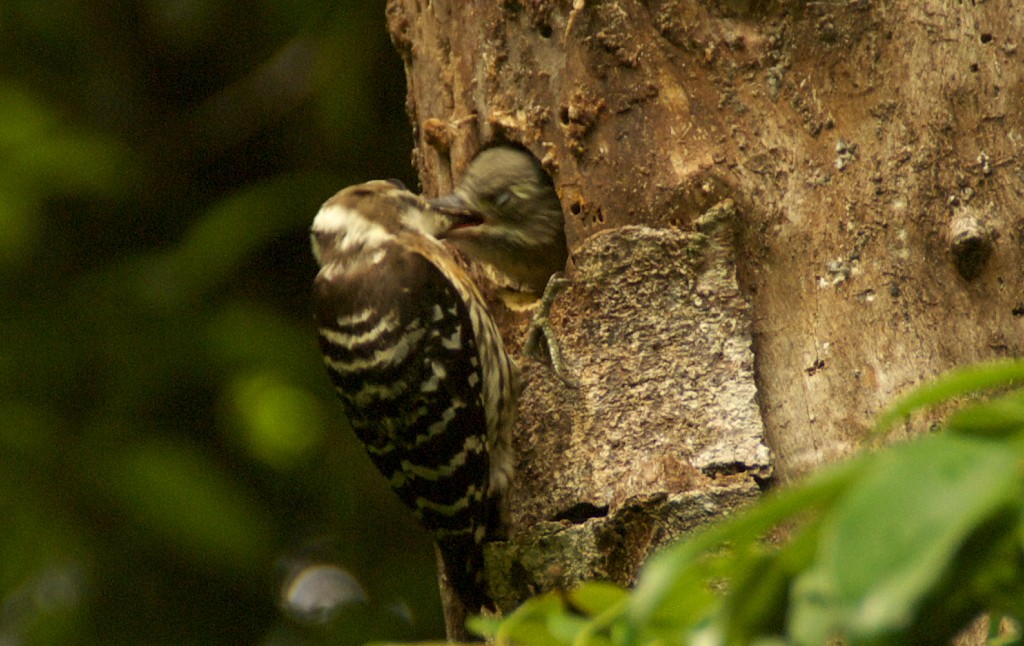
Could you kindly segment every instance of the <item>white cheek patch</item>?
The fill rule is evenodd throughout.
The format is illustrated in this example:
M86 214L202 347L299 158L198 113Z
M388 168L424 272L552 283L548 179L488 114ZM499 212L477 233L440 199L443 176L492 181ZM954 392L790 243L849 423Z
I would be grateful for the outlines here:
M312 231L325 233L334 232L338 232L348 229L352 221L357 220L364 220L365 218L356 212L344 207L337 205L324 205L320 210L315 217L311 227Z
M340 250L344 251L351 248L362 247L372 248L377 247L394 238L384 227L368 219L358 211L337 205L331 205L321 208L314 220L311 229L313 233L337 233L341 238Z
M428 208L422 209L412 205L405 205L400 216L401 223L406 228L426 236L426 241L432 244L438 245L437 236L448 230L451 226L448 218L440 213Z

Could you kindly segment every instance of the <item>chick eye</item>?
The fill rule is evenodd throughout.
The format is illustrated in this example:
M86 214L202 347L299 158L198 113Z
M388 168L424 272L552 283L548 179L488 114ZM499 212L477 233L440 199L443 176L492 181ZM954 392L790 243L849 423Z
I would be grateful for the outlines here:
M493 198L494 205L498 207L502 207L509 202L512 198L512 193L506 190L499 193Z

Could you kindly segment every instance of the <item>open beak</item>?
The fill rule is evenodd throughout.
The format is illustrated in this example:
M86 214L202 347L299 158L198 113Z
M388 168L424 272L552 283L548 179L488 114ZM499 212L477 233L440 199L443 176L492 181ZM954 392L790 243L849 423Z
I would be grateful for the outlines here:
M431 208L446 216L448 225L446 230L436 236L443 239L458 230L482 225L485 220L481 213L456 193L454 193L428 201Z

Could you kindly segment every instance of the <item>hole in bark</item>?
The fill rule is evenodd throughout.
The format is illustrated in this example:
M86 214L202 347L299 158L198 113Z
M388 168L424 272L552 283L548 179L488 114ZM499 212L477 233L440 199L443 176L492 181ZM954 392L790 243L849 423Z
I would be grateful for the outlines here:
M1024 302L1011 310L1011 314L1016 317L1024 317Z
M604 218L603 213L600 207L599 206L596 210L595 215L595 221L599 223L603 223L604 222Z
M771 490L773 483L773 477L770 475L766 477L762 477L755 474L753 477L756 485L757 485L760 491L765 492Z
M990 43L993 39L993 37L991 33L983 33L980 35L980 39L981 43L985 44Z
M989 239L980 235L970 235L954 241L952 246L953 260L956 270L966 280L974 280L981 274L992 252L992 245Z
M738 461L727 463L719 463L711 464L701 469L702 473L707 476L713 478L720 476L729 476L747 472L748 467L745 463Z
M513 560L510 570L509 577L511 582L517 587L523 590L529 590L530 583L533 579L522 563L517 560Z
M551 26L547 24L541 24L538 29L538 32L541 37L547 39L551 37L553 33L553 30Z
M578 201L574 201L570 206L570 212L574 215L578 216L582 210L582 204Z
M979 65L976 63L972 63L970 66L970 71L973 72L978 72L979 70Z
M564 106L559 109L559 117L560 121L563 125L567 125L570 123L569 110L567 106Z
M565 520L573 524L579 524L591 518L602 517L607 516L608 510L608 505L598 506L588 502L580 502L554 516L552 520L558 521Z

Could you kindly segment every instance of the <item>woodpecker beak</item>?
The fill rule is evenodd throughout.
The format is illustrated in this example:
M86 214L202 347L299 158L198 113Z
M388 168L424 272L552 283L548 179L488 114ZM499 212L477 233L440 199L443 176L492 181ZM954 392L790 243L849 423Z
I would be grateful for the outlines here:
M483 225L485 221L484 215L458 194L454 193L428 201L430 207L445 216L447 221L447 226L446 230L438 234L437 238L444 239L457 230Z

